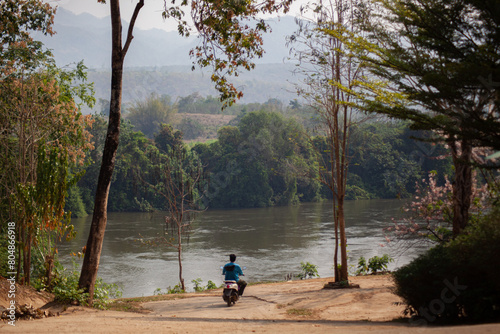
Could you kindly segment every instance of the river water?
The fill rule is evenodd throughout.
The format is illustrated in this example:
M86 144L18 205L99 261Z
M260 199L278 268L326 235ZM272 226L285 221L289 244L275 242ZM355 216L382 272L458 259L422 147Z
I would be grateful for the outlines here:
M199 214L193 223L190 238L183 245L183 274L188 291L193 289L192 279L202 278L204 286L210 279L218 285L222 282L220 266L228 262L228 254L235 253L238 257L236 262L245 267L245 279L249 282L283 280L286 274L297 274L301 272L300 262L309 262L318 266L318 272L321 277L333 277L334 239L331 202L305 203L298 206L231 210L210 210ZM138 240L152 238L163 231L164 212L149 213L109 213L98 275L107 283L116 283L121 287L124 297L152 295L157 288L173 287L179 282L176 250L166 246L154 248L143 246ZM350 270L354 272L360 255L367 258L388 254L395 260L388 268L393 269L405 264L428 247L419 243L408 249L387 245L383 228L391 225L391 217L401 217L402 200L364 200L347 202L345 207L346 217L346 229ZM71 260L70 252L78 252L86 243L91 220L91 216L84 218L72 219L78 237L59 247L61 262L70 268Z

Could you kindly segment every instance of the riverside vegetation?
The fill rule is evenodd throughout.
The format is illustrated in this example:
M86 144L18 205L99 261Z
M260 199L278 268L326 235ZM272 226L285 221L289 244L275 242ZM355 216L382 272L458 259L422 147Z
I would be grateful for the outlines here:
M148 97L142 110L134 109L134 117L126 118L118 151L118 160L110 192L109 211L143 211L164 209L164 199L146 184L156 184L159 169L173 150L181 150L183 154L182 168L187 169L199 164L203 166L203 180L193 196L197 197L200 208L238 208L296 204L300 202L315 201L331 197L329 190L318 181L318 155L328 158L326 137L312 131L316 125L306 107L293 102L287 107L275 101L263 104L242 105L229 111L236 117L229 124L219 126L217 137L204 142L185 142L183 130L189 133L197 132L183 122L172 125L162 122L175 120L178 106L170 102L169 97ZM431 171L436 170L440 181L444 183L444 176L452 173L451 160L445 156L445 147L412 141L411 136L426 136L425 132L416 132L409 129L404 122L372 121L360 124L355 130L350 151L351 165L347 190L347 199L394 198L408 198L415 190L415 184ZM74 215L81 216L92 210L97 175L106 126L104 118L96 114L92 116L94 120L93 128L89 130L95 141L94 147L87 156L85 174L69 192L67 207ZM182 109L202 111L205 104L210 112L214 100L209 98L194 100L191 104L183 103ZM148 128L142 123L137 125L135 120L149 114ZM195 119L190 118L193 128L203 128ZM153 112L160 107L163 112ZM153 114L157 115L156 119L151 118Z

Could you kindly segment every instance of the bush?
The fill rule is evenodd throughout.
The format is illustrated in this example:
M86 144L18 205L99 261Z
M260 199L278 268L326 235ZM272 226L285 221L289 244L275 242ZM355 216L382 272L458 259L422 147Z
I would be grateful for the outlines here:
M193 280L190 282L194 283L194 290L197 292L201 292L205 290L205 288L201 285L202 281L202 279L200 278L198 278Z
M478 322L500 320L500 256L500 211L499 208L468 228L465 233L454 240L431 249L407 265L393 273L396 285L396 294L402 298L407 305L407 314L413 315L421 323L440 321L445 322L452 322L467 320Z
M300 278L301 279L305 279L310 278L319 277L318 271L317 270L317 266L308 262L304 263L305 262L301 262L301 264L302 272L296 276Z
M395 261L389 256L390 255L385 254L381 257L375 256L369 259L368 266L368 268L373 272L371 273L375 274L379 271L387 271L389 262Z
M370 270L372 274L376 274L379 271L387 271L389 262L394 262L393 258L386 254L381 257L375 256L370 258L367 263L365 257L360 257L358 261L358 267L356 273L358 275L365 275L369 273Z
M55 295L55 300L62 303L68 304L75 302L80 305L87 306L87 302L89 294L78 288L78 283L80 274L78 270L75 262L73 262L73 270L69 271L65 269L58 262L56 265L56 274L53 282L54 286L51 288L51 292ZM118 298L123 295L116 284L112 284L104 283L101 278L98 277L95 284L93 307L100 309L105 309L110 301L110 298ZM45 283L42 277L34 281L34 287L40 290L46 289Z

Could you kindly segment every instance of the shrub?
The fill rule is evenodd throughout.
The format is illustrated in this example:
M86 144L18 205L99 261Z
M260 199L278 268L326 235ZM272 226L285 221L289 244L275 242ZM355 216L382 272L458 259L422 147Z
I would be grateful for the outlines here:
M373 272L371 273L376 274L378 270L379 271L386 271L388 268L388 264L394 260L386 254L385 254L381 257L375 256L369 259L368 264L368 268Z
M216 289L219 288L213 281L209 280L208 280L206 288L206 290Z
M385 254L381 257L375 256L369 259L368 263L364 257L360 257L358 261L358 268L356 272L357 275L365 275L369 273L370 270L372 274L376 274L379 271L385 271L389 268L387 267L390 262L394 261L389 255Z
M469 226L463 235L450 242L436 246L407 265L393 273L396 285L396 292L407 304L407 313L416 317L422 323L439 321L452 322L459 320L484 321L500 320L500 257L500 211L498 208L480 221Z
M205 288L201 285L202 281L201 277L196 279L194 279L191 281L194 285L194 290L197 292L201 292L205 290Z
M300 279L304 279L316 277L320 277L319 276L317 269L317 266L308 262L304 263L305 262L301 262L301 266L302 272L296 276L300 278Z
M364 275L368 274L368 266L366 260L363 256L361 256L358 261L358 267L356 273L358 275Z
M56 265L56 276L54 279L54 285L51 290L54 295L56 300L62 303L68 303L77 302L78 304L87 306L87 301L89 294L78 288L78 283L80 274L78 270L75 262L73 262L73 270L69 271L65 269L58 263ZM102 309L106 308L111 298L119 298L122 294L117 285L103 282L101 278L97 278L95 285L94 297L92 306L96 308ZM44 290L45 286L44 280L40 278L34 281L35 288Z

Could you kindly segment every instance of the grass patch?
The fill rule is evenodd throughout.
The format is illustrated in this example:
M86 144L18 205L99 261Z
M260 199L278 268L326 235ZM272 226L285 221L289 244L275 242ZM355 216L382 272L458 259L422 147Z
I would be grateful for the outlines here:
M311 316L313 315L313 311L309 309L301 308L292 308L287 310L287 314L289 315L300 316Z

